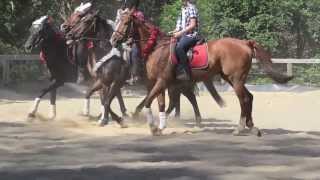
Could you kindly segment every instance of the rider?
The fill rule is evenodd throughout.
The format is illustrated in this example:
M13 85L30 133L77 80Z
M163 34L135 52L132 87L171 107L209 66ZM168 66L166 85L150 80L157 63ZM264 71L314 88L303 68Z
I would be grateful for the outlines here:
M177 19L176 29L172 32L174 37L178 39L178 42L176 48L176 52L179 62L179 64L177 70L177 74L176 78L179 80L190 80L191 78L191 71L188 64L188 58L187 53L190 48L196 45L196 44L198 40L198 34L199 22L198 11L195 5L191 3L191 0L181 0L182 4L181 13L180 13L178 18Z

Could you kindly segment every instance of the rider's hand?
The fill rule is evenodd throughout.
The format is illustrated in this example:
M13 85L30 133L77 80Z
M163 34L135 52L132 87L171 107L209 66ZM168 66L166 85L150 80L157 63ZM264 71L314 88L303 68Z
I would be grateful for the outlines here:
M185 33L181 31L177 32L176 32L172 35L176 38L179 38Z
M170 35L172 35L178 31L174 30L167 33Z

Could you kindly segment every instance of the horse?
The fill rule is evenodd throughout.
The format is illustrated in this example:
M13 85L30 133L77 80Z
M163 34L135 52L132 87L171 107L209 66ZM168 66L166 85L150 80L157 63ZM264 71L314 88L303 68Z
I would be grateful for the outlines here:
M32 23L30 30L30 34L24 46L26 51L30 51L36 47L40 47L41 51L41 57L46 60L46 65L50 73L51 77L50 76L51 83L48 87L42 90L40 95L35 99L34 104L28 115L29 118L34 118L38 108L41 98L49 92L50 92L50 112L49 117L52 121L56 116L56 94L57 88L63 86L65 82L75 82L77 69L76 65L71 62L68 58L67 51L66 42L63 36L53 25L50 20L49 16L43 16Z
M110 106L113 99L117 94L121 93L121 88L124 84L128 76L128 66L124 60L120 57L112 54L102 66L96 71L94 69L98 59L102 58L105 53L111 50L111 45L107 39L109 36L110 38L113 31L111 26L103 19L98 15L99 11L95 11L86 14L79 22L72 27L66 35L67 42L71 44L73 43L77 43L77 41L88 40L97 40L100 45L94 45L94 50L90 53L87 65L88 70L92 77L95 77L96 80L93 85L86 94L86 98L88 98L96 91L102 89L105 93L102 103L104 109L101 117L99 121L99 125L102 126L107 125L109 121L109 114L111 115L112 119L118 122L122 127L127 127L124 123L123 118L118 116L117 114L113 112ZM105 57L109 55L104 56Z
M247 125L249 132L253 133L258 136L261 136L261 132L258 127L254 126L252 115L252 108L253 96L245 86L246 80L251 67L253 57L256 57L261 64L267 75L277 82L282 83L286 83L294 77L279 74L272 67L271 54L254 40L242 40L234 38L224 38L216 40L210 40L206 42L208 66L204 69L200 70L192 69L192 80L196 82L203 81L216 75L220 74L220 76L232 86L239 100L241 109L240 120L238 126L233 132L234 135L241 135ZM146 116L152 135L161 135L166 126L166 117L164 112L165 104L165 90L175 78L175 63L173 63L174 51L174 43L171 42L175 39L163 33L154 33L159 29L151 23L140 19L134 15L134 9L126 9L122 14L118 25L110 40L114 47L119 43L130 37L139 43L140 48L147 51L147 60L146 64L147 72L147 76L150 82L152 82L152 87L145 99L144 105L146 109ZM154 123L152 112L150 108L151 102L157 97L159 105L159 112L160 121L158 127ZM156 39L150 48L148 40Z
M87 39L81 38L83 39L77 41L71 45L69 45L69 52L71 52L73 57L79 66L84 67L85 74L95 81L96 78L94 73L91 70L95 63L93 58L100 58L108 52L108 44L103 44L108 37L111 36L110 32L113 28L112 22L108 22L103 26L107 28L106 30L100 28L99 30L103 32L107 31L109 32L103 36L107 37L103 37L104 41L100 41L99 46L93 46L96 40L91 39ZM61 30L66 34L77 24L81 21L80 20L88 13L80 13L76 10L61 26ZM91 89L88 89L86 93L85 98L83 113L81 113L85 116L90 116L90 98L94 91L94 90L98 91L100 89L97 87L96 89L92 89L93 87L99 86L101 90L102 86L100 82L96 82L98 85L91 87ZM127 110L124 103L121 91L116 94L118 100L121 112L123 117L127 117L128 116L126 112ZM102 103L101 112L102 115L104 112L104 105ZM95 55L97 57L92 57ZM94 55L93 53L94 50Z
M170 97L169 101L170 103L167 111L167 115L175 109L176 114L174 115L179 118L180 116L180 94L182 94L187 97L188 101L189 100L193 107L195 115L195 118L197 126L200 126L201 122L201 116L193 90L194 86L194 84L186 83L181 83L177 82L175 86L171 86L169 89L169 97ZM87 15L85 15L77 13L73 13L70 17L62 26L65 31L69 32L71 28L77 25L76 21L80 22L80 21L83 17L85 20ZM218 103L221 107L225 104L223 100L219 94L218 94L210 80L205 82L205 84L207 88L213 97ZM137 107L134 113L134 116L137 116L140 112L143 107L144 101L142 101ZM102 37L103 40L112 38L111 37L111 35L109 36ZM107 20L108 24L111 25L115 26L115 25L111 23L111 20ZM124 105L123 103L123 107L120 103L121 108L125 109ZM91 14L94 12L90 11L86 14ZM86 102L86 106L84 107L88 107L88 102ZM98 40L100 39L98 38L92 38ZM72 40L72 37L68 38ZM86 21L90 21L89 19ZM91 61L93 60L89 60L89 62ZM87 27L89 23L88 22ZM86 26L85 23L84 26ZM85 42L87 41L82 41ZM93 64L95 63L90 63ZM97 90L99 89L94 89Z

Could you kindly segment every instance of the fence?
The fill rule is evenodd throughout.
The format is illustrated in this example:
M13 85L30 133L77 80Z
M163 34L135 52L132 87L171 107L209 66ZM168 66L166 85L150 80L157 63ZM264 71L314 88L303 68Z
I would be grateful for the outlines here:
M39 55L0 55L0 61L2 68L1 67L2 73L1 84L7 84L11 82L11 71L12 67L11 66L19 61L19 62L23 61L27 63L31 63L30 62L34 63L39 64ZM311 65L309 64L317 65L317 68L320 63L320 59L273 59L273 63L278 64L286 64L286 67L285 67L287 75L295 75L294 73L295 67L297 67L300 65ZM254 58L253 63L257 63L257 62ZM320 72L320 65L319 67L319 74ZM319 77L319 83L320 81L320 75Z

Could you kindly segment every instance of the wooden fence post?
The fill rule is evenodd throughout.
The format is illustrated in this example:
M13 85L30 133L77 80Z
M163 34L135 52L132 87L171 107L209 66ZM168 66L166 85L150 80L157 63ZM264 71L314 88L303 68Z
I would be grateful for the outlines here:
M9 60L7 59L3 59L1 60L2 66L2 84L4 85L9 83L10 79L10 67Z
M292 76L293 74L293 64L292 63L288 63L287 66L287 74L288 76Z

